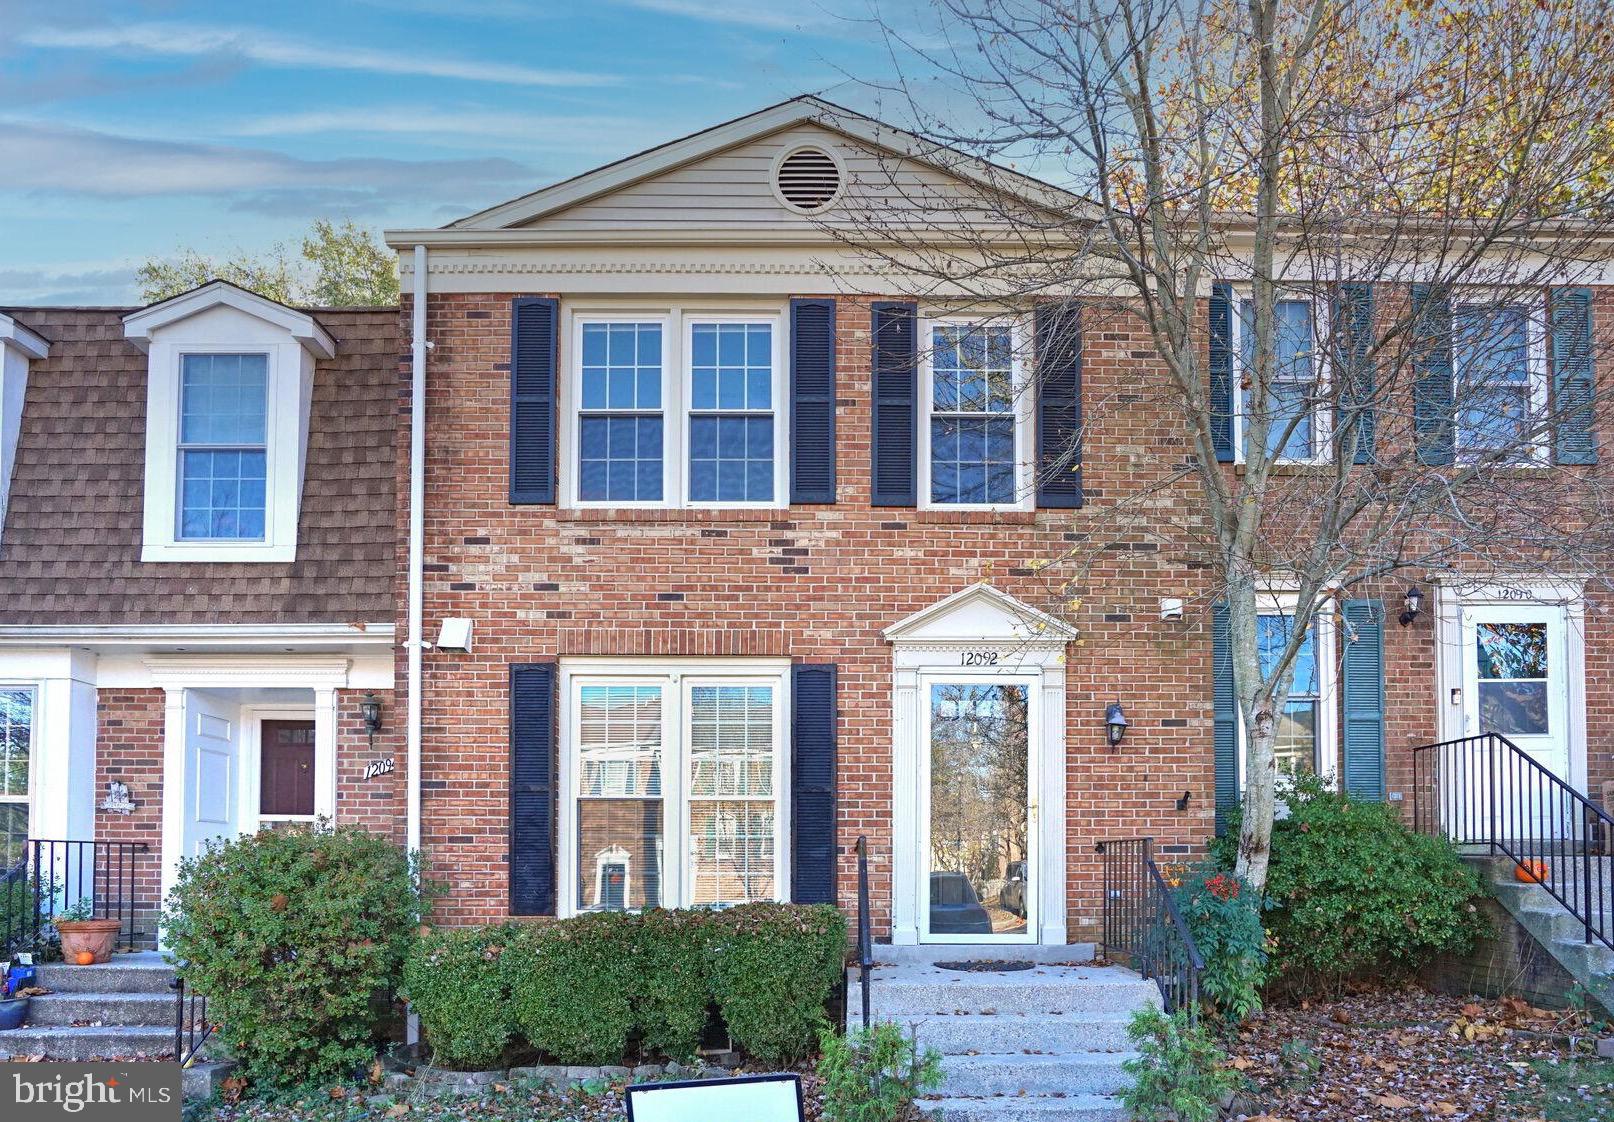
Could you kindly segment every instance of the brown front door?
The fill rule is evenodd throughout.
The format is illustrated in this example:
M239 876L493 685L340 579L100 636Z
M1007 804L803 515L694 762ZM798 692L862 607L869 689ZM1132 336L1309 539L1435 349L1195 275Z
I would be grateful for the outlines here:
M312 720L266 720L261 721L261 777L260 814L266 816L313 816L315 803L315 726Z

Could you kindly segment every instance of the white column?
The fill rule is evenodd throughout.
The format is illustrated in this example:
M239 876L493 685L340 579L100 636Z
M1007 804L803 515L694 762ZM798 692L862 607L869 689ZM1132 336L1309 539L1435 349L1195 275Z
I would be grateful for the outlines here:
M315 784L314 805L315 815L335 820L337 805L336 739L338 716L337 691L328 687L314 690Z
M1063 665L1044 664L1040 681L1041 713L1039 774L1042 790L1038 793L1041 899L1039 903L1039 921L1038 942L1045 945L1061 945L1067 943L1066 904L1067 852L1065 792L1067 779L1065 744L1065 677Z
M918 819L920 796L918 787L919 765L918 722L919 686L917 669L898 667L896 671L892 717L892 860L892 940L894 944L910 945L919 943L919 910L921 887Z
M183 687L164 686L164 703L163 789L161 874L162 896L164 901L177 881L179 862L183 853L185 807L188 795L185 757L187 692Z

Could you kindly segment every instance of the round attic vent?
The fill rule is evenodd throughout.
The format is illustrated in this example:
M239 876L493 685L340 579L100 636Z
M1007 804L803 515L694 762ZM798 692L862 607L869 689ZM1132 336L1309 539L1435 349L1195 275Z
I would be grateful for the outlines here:
M774 168L774 188L781 201L791 209L804 214L815 214L828 208L839 196L843 183L842 169L834 156L824 149L812 146L803 146L787 152Z

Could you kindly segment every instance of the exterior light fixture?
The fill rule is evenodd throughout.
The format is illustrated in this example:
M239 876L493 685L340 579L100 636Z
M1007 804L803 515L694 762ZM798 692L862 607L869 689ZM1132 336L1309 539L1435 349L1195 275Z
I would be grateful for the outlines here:
M1112 749L1118 747L1124 737L1128 724L1122 705L1117 701L1107 707L1105 720L1108 743Z
M372 741L382 726L382 702L371 692L367 691L359 703L359 708L367 734Z
M1397 619L1402 627L1410 625L1419 615L1422 607L1423 594L1416 585L1409 587L1404 596L1404 609Z

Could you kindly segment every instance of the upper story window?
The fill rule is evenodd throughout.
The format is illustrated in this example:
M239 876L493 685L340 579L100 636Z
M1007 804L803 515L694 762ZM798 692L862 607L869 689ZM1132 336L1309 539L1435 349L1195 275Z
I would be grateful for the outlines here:
M922 341L921 392L924 408L921 424L923 445L921 491L925 506L1016 510L1030 502L1031 409L1018 349L1019 333L1016 324L1005 322L932 321Z
M265 529L267 433L267 356L262 354L181 355L180 416L179 429L180 489L178 537L187 540L205 539L262 541Z
M142 561L290 562L296 559L298 522L316 360L333 357L335 344L311 316L221 282L212 283L124 317L125 336L148 353L144 510Z
M572 317L572 373L564 392L570 401L570 499L578 505L689 507L771 507L785 504L783 377L783 318L778 314L722 314L677 308L655 315L575 312Z
M1522 461L1546 456L1546 441L1531 441L1530 432L1545 410L1547 391L1544 333L1540 327L1542 310L1525 302L1502 303L1454 302L1452 308L1452 357L1457 451L1471 455L1505 453Z
M1321 333L1316 306L1310 298L1288 297L1274 301L1274 363L1263 410L1267 425L1266 452L1276 462L1314 463L1327 457L1332 414L1326 407L1326 381L1317 341ZM1250 388L1255 361L1254 301L1246 295L1238 301L1238 314L1234 317L1235 353L1238 357L1239 408L1236 413L1234 439L1237 459L1243 460L1249 418L1257 412Z

